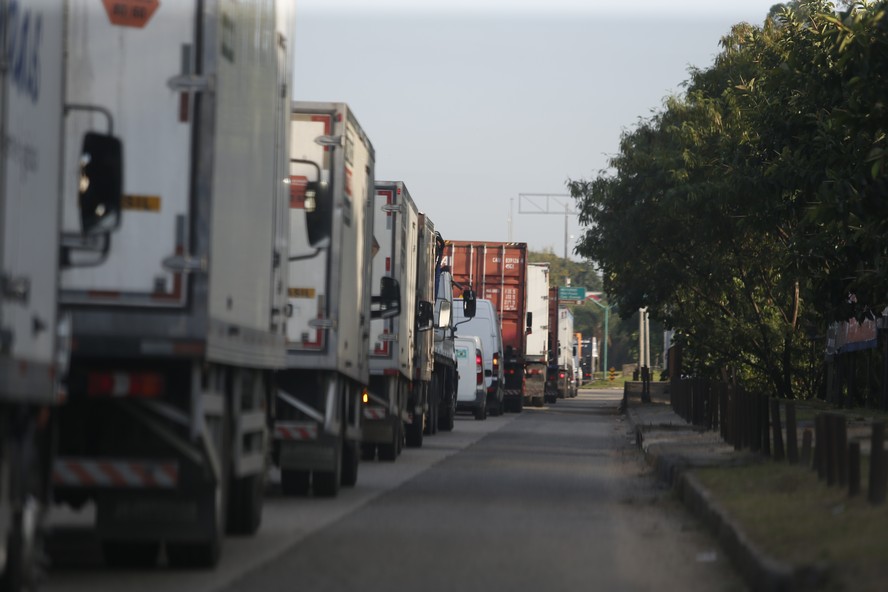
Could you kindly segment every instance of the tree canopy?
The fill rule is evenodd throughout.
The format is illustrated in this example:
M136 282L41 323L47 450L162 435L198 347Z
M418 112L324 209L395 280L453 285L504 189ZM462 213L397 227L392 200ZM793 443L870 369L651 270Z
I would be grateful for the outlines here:
M596 178L572 180L567 184L579 207L581 223L587 226L576 251L601 266L604 288L624 318L645 305L655 318L676 329L680 341L688 344L686 359L695 375L719 375L770 389L783 396L796 396L813 363L811 341L825 333L826 323L847 314L848 293L877 311L888 305L888 262L886 180L886 98L888 94L888 24L886 3L855 2L838 13L832 1L804 0L774 7L762 26L738 24L721 40L721 51L709 68L692 70L684 94L667 98L661 110L622 135L618 153Z

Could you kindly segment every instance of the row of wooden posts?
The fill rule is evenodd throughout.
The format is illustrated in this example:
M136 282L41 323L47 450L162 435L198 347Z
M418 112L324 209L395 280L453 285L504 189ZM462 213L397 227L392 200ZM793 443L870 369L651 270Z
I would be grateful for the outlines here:
M676 413L694 425L720 432L722 439L739 451L746 449L771 457L776 461L786 461L812 468L830 486L848 487L849 495L855 496L861 494L861 442L856 440L849 441L847 431L847 417L843 414L822 412L816 415L813 433L809 427L803 430L800 450L797 437L796 405L794 401L782 401L765 395L747 392L740 388L723 383L699 379L673 380L670 386L670 402ZM869 460L868 499L873 504L885 504L888 487L888 455L885 450L885 422L874 422L872 426L871 449Z

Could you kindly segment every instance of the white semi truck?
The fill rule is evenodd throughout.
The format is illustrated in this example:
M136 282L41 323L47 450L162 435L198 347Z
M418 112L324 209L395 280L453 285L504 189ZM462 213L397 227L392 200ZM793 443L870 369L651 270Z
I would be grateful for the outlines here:
M528 325L525 343L525 376L526 382L525 403L539 407L543 405L548 360L549 316L549 263L528 263L526 296Z
M290 116L289 221L287 353L286 369L277 373L276 419L274 433L274 458L281 471L281 487L286 495L300 495L312 490L316 496L337 496L340 486L356 484L362 435L361 404L369 383L369 348L372 316L397 314L399 293L387 282L380 297L371 300L371 262L373 242L374 149L348 105L341 103L293 102Z
M287 147L291 66L290 52L292 7L287 0L254 3L208 0L197 2L121 3L69 0L66 4L67 25L64 36L43 31L41 38L64 39L66 72L63 166L66 180L88 165L78 140L89 129L112 125L126 147L121 206L124 213L109 251L107 237L79 234L82 216L102 216L105 208L78 209L77 182L63 185L63 242L69 254L61 279L63 311L71 317L72 355L66 386L67 399L58 416L58 454L53 466L54 498L77 507L91 500L96 504L96 528L108 563L152 565L163 544L170 565L207 567L218 562L224 532L251 534L259 527L268 459L274 372L286 365Z
M61 382L67 367L70 343L68 323L58 309L59 264L66 258L61 243L61 185L67 184L78 188L75 204L82 208L76 239L109 245L109 235L119 218L122 149L107 121L71 140L79 143L81 167L64 177L60 150L66 113L102 108L101 104L64 105L65 78L64 39L67 25L62 3L0 1L0 212L0 559L0 589L11 592L33 587L40 568L42 524L49 503L55 411L62 401Z

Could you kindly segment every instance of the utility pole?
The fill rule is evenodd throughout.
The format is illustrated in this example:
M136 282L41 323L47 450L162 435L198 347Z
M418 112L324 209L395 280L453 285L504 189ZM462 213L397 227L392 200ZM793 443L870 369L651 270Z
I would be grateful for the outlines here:
M591 302L603 309L605 313L604 326L603 362L602 370L604 378L609 369L608 364L608 351L609 329L609 312L613 305L606 305L599 302L595 298L591 298L586 301Z
M531 214L564 215L564 258L568 260L568 239L569 235L568 228L569 217L578 215L577 211L571 208L571 196L566 194L524 193L519 193L519 214Z

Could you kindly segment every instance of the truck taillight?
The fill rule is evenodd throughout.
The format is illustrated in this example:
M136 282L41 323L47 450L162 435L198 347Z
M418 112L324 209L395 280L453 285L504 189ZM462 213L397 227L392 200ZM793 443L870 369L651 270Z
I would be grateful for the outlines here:
M477 370L476 375L476 384L479 385L483 384L483 363L482 356L480 352L476 352L476 366Z
M88 374L87 391L88 396L101 397L105 396L118 397L155 398L161 396L164 391L165 383L163 375L159 373L143 372L91 372Z
M565 374L564 372L560 372L559 374L559 378L561 379L565 378Z
M364 390L362 396L362 401L364 404L368 404L369 402L369 395L367 391L368 390Z
M499 367L500 361L498 352L497 352L493 354L493 369L495 374L496 374Z

